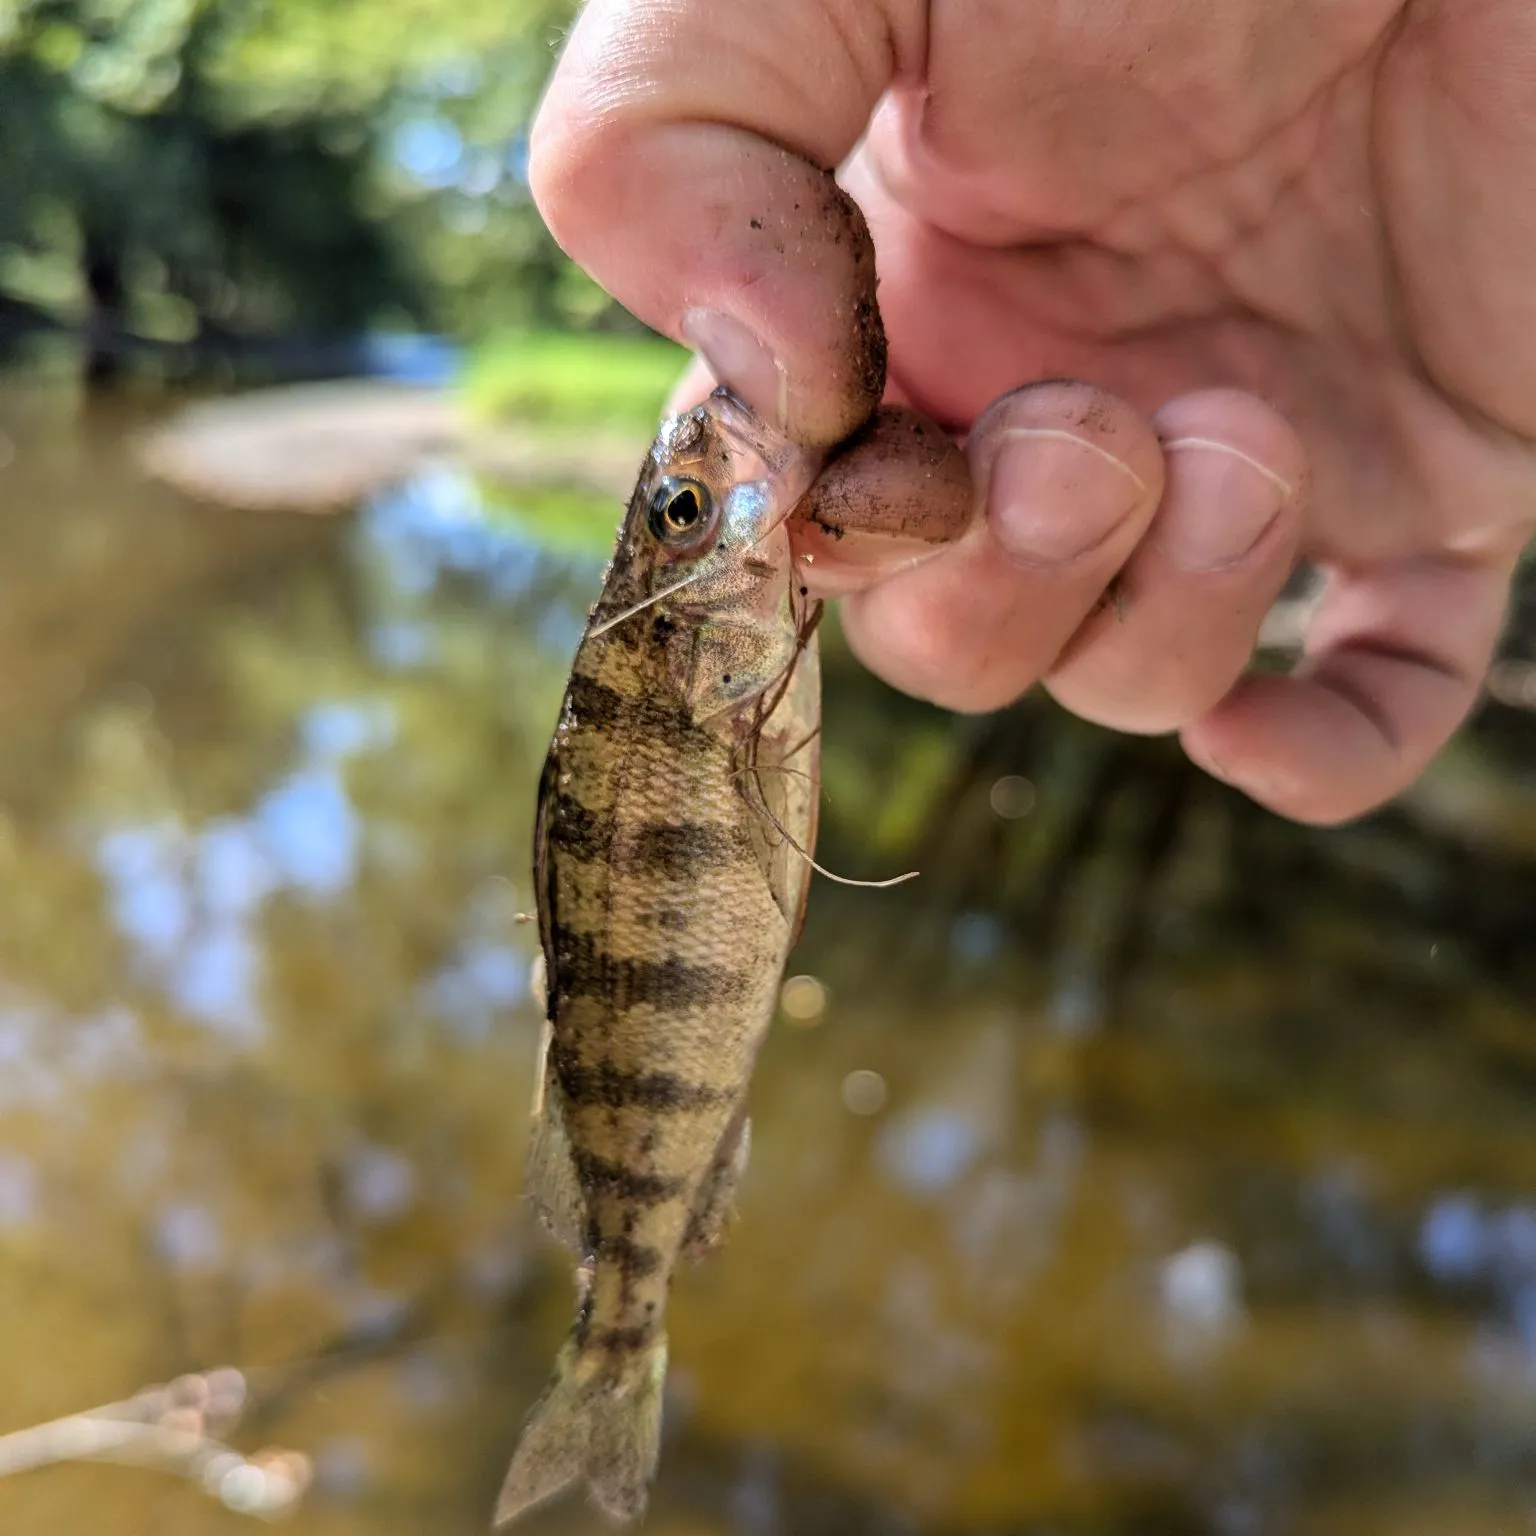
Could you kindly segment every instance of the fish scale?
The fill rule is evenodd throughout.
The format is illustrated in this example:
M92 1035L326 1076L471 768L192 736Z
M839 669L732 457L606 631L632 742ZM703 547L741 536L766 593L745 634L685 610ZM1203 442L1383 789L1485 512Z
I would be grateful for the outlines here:
M643 1512L658 1453L668 1293L678 1261L701 1256L720 1236L747 1156L747 1086L799 925L814 834L820 698L814 616L794 582L786 519L816 467L723 391L664 427L641 472L601 594L579 647L540 788L535 882L547 978L546 1042L529 1164L530 1191L545 1223L577 1253L580 1304L550 1387L526 1424L498 1503L497 1520L506 1522L578 1481L609 1516L626 1521Z

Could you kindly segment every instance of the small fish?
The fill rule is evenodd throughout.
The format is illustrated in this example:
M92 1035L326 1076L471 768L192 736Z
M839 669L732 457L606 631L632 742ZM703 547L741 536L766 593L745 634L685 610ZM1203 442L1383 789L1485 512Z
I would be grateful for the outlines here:
M543 1221L578 1257L579 1309L547 1393L529 1416L496 1507L500 1525L581 1481L594 1505L620 1523L643 1514L658 1458L670 1280L680 1258L702 1258L726 1225L748 1152L747 1086L801 920L816 827L821 680L815 632L821 609L796 580L786 518L812 482L819 461L773 434L725 389L664 425L642 469L603 588L579 647L539 792L534 864L548 1015L529 1163L529 1190Z

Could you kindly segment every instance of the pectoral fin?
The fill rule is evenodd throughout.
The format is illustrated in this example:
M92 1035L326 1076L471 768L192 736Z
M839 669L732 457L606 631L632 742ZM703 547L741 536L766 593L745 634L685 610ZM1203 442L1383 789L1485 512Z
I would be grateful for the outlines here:
M547 1057L552 1030L545 1024L539 1052L539 1076L533 1110L532 1131L526 1180L528 1193L540 1221L553 1236L578 1255L584 1255L586 1219L585 1205L574 1165L566 1126L563 1096Z
M796 941L803 923L818 821L820 788L820 675L819 652L814 626L809 626L777 704L757 739L749 797L755 797L766 814L755 819L752 829L753 843L772 894Z

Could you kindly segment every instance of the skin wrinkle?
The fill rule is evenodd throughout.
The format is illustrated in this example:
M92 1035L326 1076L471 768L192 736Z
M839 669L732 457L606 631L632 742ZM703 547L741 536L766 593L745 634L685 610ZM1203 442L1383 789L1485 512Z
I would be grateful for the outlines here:
M1498 456L1491 486L1481 499L1491 514L1475 528L1437 530L1447 552L1475 561L1515 559L1536 524L1536 509L1533 505L1532 478L1536 473L1536 442L1491 418L1471 403L1447 394L1425 373L1422 359L1415 353L1416 368L1405 391L1389 379L1383 387L1389 426L1404 466L1410 471L1421 496L1430 505L1446 505L1465 482L1459 461L1442 452L1445 426L1466 431L1475 448ZM1462 538L1471 538L1472 548L1461 547ZM1425 415L1433 432L1426 431ZM1480 465L1475 472L1486 474Z
M841 48L819 48L809 55L797 49L770 46L758 53L758 61L779 83L779 101L794 101L807 95L807 81L815 82L810 97L789 113L776 112L772 121L757 120L756 114L734 110L720 111L721 104L698 108L690 117L669 119L708 122L747 129L795 153L803 155L824 170L833 170L844 154L829 151L823 110L827 103L840 103L850 120L838 125L830 136L834 143L853 145L864 126L858 119L858 103L876 100L893 70L894 47L887 31L883 40L872 44L857 25L844 25L840 7L815 8L827 18ZM740 45L728 6L707 13L722 25L719 34L689 40L701 56L727 52ZM782 38L795 30L794 18L785 16L782 30L761 37L765 44L782 44ZM801 138L794 130L802 123L818 130Z
M1439 555L1380 565L1335 565L1325 569L1330 580L1307 638L1307 655L1318 660L1347 650L1379 651L1405 660L1417 658L1423 665L1474 685L1481 675L1485 636L1474 631L1458 634L1456 643L1430 647L1401 637L1410 634L1425 605L1436 600L1477 610L1479 593L1495 579L1485 560ZM1486 626L1496 633L1497 619Z
M866 43L866 35L871 29L861 24L870 8L854 4L852 17L846 4L834 3L826 6L824 12L855 72L861 76L860 100L876 100L898 72L900 53L895 24L884 4L875 9L881 35L878 42Z
M1102 223L1068 239L1012 247L1025 261L1037 260L1049 250L1069 269L1076 254L1085 261L1117 256L1144 259L1156 248L1128 244L1116 238L1113 225L1131 213L1145 214L1159 205L1177 210L1181 201L1193 201L1203 183L1217 183L1246 168L1256 151L1294 131L1300 121L1316 122L1311 145L1289 156L1289 170L1277 180L1270 198L1248 197L1254 212L1246 219L1240 219L1219 245L1204 250L1199 242L1175 237L1164 240L1166 253L1193 262L1207 273L1211 302L1203 312L1208 319L1225 312L1237 318L1294 327L1299 317L1285 315L1263 302L1274 287L1273 274L1257 273L1251 282L1234 281L1233 271L1249 242L1260 239L1271 228L1276 204L1289 194L1300 194L1316 160L1315 148L1322 135L1321 121L1331 95L1381 40L1375 36L1359 60L1349 60L1305 97L1294 115L1261 132L1250 144L1236 150L1229 149L1213 164L1203 164L1187 178L1149 192L1127 197ZM1202 314L1200 308L1171 312L1159 303L1155 315L1136 326L1104 327L1101 312L1093 325L1083 320L1079 334L1098 340L1140 341L1168 324ZM888 175L888 156L881 153L877 139L869 162L887 194L910 207L910 196L904 196ZM929 226L960 240L964 234L931 217ZM1043 322L1059 327L1063 318L1055 306ZM1239 298L1245 307L1234 310L1231 297Z
M1402 759L1403 747L1391 713L1358 681L1351 681L1347 675L1331 669L1326 671L1320 670L1312 674L1311 681L1361 715L1396 759Z
M1084 322L1068 327L1059 304L1032 306L1026 298L1023 307L1042 329L1049 329L1084 343L1122 342L1130 345L1153 342L1175 325L1184 326L1191 320L1248 322L1255 317L1245 310L1234 308L1229 301L1181 313L1158 313L1157 317L1116 331ZM901 352L897 349L888 365L888 377L901 397L952 433L963 434L970 421L949 411L905 368ZM1065 267L1076 251L1098 256L1123 254L1097 250L1089 240L1076 238L1043 244L1024 244L996 250L1000 259L1012 255L1033 264L1056 258ZM975 286L990 285L997 304L1019 307L1020 297L1009 284L1007 267L1002 262L971 273ZM963 240L935 223L924 227L927 239L964 249ZM861 172L878 178L882 175L880 158L873 156L859 164ZM1211 269L1196 254L1181 252ZM895 196L886 186L887 195Z
M1262 263L1264 242L1283 221L1288 200L1304 201L1315 163L1310 154L1297 154L1285 173L1278 177L1273 188L1268 212L1245 219L1239 211L1217 247L1204 251L1187 242L1179 247L1180 254L1206 268L1218 290L1239 300L1250 318L1289 329L1331 322L1335 317L1289 313L1277 302L1278 290L1271 271L1245 275L1245 263L1256 255ZM1333 81L1305 111L1313 123L1313 153L1323 137L1322 122L1328 98L1337 87ZM1302 116L1276 129L1276 139L1295 130L1306 118ZM1310 285L1315 300L1319 285Z
M1273 73L1272 61L1256 60L1251 67L1210 58L1211 17L1201 19L1196 36L1203 47L1182 48L1161 37L1151 73L1185 55L1201 54L1201 82L1152 79L1140 92L1137 100L1165 115L1156 132L1146 129L1138 136L1149 147L1166 138L1168 124L1180 124L1183 141L1197 163L1187 175L1174 175L1121 193L1101 184L1093 189L1112 198L1111 205L1090 215L1074 212L1063 224L1078 236L1114 245L1109 226L1126 211L1168 201L1202 182L1245 167L1258 149L1286 131L1343 78L1369 59L1382 40L1383 25L1368 21L1361 24L1359 41L1327 74L1303 87L1295 103L1264 108L1252 107L1253 85ZM944 87L926 91L923 124L931 130L903 141L926 152L916 173L966 181L996 169L988 162L977 172L943 143L944 130L933 123L933 101L943 99ZM1066 58L1067 78L1054 86L1054 94L1071 103L1095 74L1085 74L1078 58ZM1201 103L1199 93L1213 77L1240 79L1244 84L1226 89L1222 97ZM949 5L957 28L975 28L974 6ZM968 75L956 94L964 101L974 97L977 83ZM1251 113L1254 126L1247 132L1233 126L1234 114ZM1037 41L1036 53L1049 59L1053 39L1047 35ZM1124 49L1113 44L1099 50L1103 56L1118 56ZM1009 206L1005 215L1017 221L1019 209ZM1118 168L1122 179L1132 172L1128 164ZM1035 25L1046 30L1050 22L1042 17ZM1050 118L1049 100L1039 110ZM1117 91L1126 89L1124 80L1115 81ZM1245 46L1239 52L1250 56L1255 49ZM954 231L962 238L970 238L970 231ZM1041 8L1047 14L1058 7L1046 5ZM1090 25L1103 26L1097 16ZM1010 60L998 67L1012 69Z
M1391 42L1388 38L1374 57L1345 79L1351 90L1337 89L1328 103L1329 115L1319 119L1321 134L1316 161L1319 175L1308 175L1299 184L1306 219L1327 230L1332 241L1347 248L1352 240L1364 240L1361 229L1369 229L1370 286L1349 285L1345 297L1355 301L1363 291L1365 304L1335 302L1325 317L1328 336L1343 331L1367 355L1389 355L1405 342L1398 273L1391 253L1391 215L1380 184L1379 127L1380 74ZM1336 139L1356 144L1359 151L1348 168L1356 179L1342 186L1319 180L1327 145Z
M1404 350L1428 388L1449 403L1470 429L1499 439L1511 435L1528 442L1536 427L1526 369L1514 390L1498 387L1503 381L1479 373L1486 358L1470 359L1461 353L1461 337L1433 321L1435 305L1424 303L1410 277L1412 244L1418 232L1412 206L1399 209L1399 218L1386 220L1385 237L1400 275L1398 293L1407 338ZM1528 89L1519 105L1495 97L1484 82L1466 99L1454 88L1458 77L1452 68L1447 76L1446 46L1457 41L1444 8L1421 4L1403 13L1402 44L1385 60L1375 128L1379 139L1400 126L1399 79L1406 74L1459 119L1505 150L1523 149L1525 165L1536 150L1536 134L1529 125L1517 139L1511 137L1514 123L1532 123ZM1378 190L1384 207L1391 209L1402 200L1405 190L1384 156L1378 155ZM1464 4L1455 20L1462 25L1491 12L1510 13L1487 5ZM1435 140L1449 138L1442 115L1433 118L1427 146L1448 154ZM1528 58L1536 48L1536 28L1527 27L1522 39ZM1502 85L1512 71L1507 57L1501 57L1494 79ZM1421 101L1413 111L1422 143L1427 114ZM1442 210L1441 219L1453 219L1462 209ZM1420 21L1409 41L1410 16ZM1534 221L1527 217L1524 232L1528 241ZM1526 313L1536 308L1526 294ZM1464 263L1450 262L1454 273Z
M1479 677L1460 668L1447 658L1428 653L1408 645L1397 646L1382 640L1362 640L1345 642L1333 650L1330 656L1354 655L1409 665L1421 671L1434 674L1447 681L1460 686L1474 686L1480 681Z
M1218 183L1245 167L1242 157L1194 173L1187 181L1129 205L1129 211L1151 217L1164 230L1161 246L1146 240L1137 247L1115 239L1113 223L1060 245L1066 259L1075 251L1087 258L1115 256L1143 261L1157 256L1185 261L1206 275L1209 298L1204 306L1173 307L1157 300L1143 300L1143 308L1157 307L1151 318L1126 326L1085 325L1086 333L1100 340L1139 341L1173 323L1222 317L1292 330L1301 324L1303 316L1284 314L1274 306L1273 273L1259 273L1249 282L1234 275L1252 248L1273 232L1277 213L1289 196L1300 198L1313 165L1310 156L1297 153L1290 168L1274 185L1268 215L1227 221L1232 226L1217 240L1203 243L1188 230L1181 234L1174 225L1180 206L1199 201L1201 183ZM1275 139L1295 130L1303 116L1281 124L1266 138ZM1322 103L1314 98L1302 110L1320 124ZM1321 98L1336 86L1332 80L1318 92ZM1154 204L1168 211L1159 219ZM1322 138L1320 125L1314 138Z
M1390 289L1393 323L1399 333L1391 338L1399 350L1402 363L1432 402L1451 411L1460 424L1493 447L1515 445L1523 449L1532 449L1531 437L1526 429L1501 420L1439 374L1420 341L1409 319L1400 280L1393 282ZM1405 458L1413 458L1414 441L1411 434L1404 433L1401 438ZM1387 246L1395 266L1397 259L1388 230Z
M1319 124L1327 96L1336 86L1331 79L1291 117L1278 122L1247 148L1202 166L1165 188L1128 199L1124 207L1085 232L1087 242L1121 254L1144 256L1154 247L1127 247L1116 239L1113 226L1129 214L1145 215L1159 206L1166 210L1164 244L1226 278L1223 268L1246 239L1259 237L1272 225L1275 208L1301 183L1312 163L1309 154L1301 150L1284 156L1284 169L1277 172L1262 193L1241 184L1245 180L1255 189L1263 182L1253 162L1268 147L1288 138L1306 123ZM1172 226L1182 210L1186 219L1203 214L1209 224L1216 223L1214 204L1220 204L1226 231L1206 241L1191 224L1181 234ZM1213 200L1203 188L1212 187L1222 195ZM1322 134L1319 127L1314 131L1312 149Z

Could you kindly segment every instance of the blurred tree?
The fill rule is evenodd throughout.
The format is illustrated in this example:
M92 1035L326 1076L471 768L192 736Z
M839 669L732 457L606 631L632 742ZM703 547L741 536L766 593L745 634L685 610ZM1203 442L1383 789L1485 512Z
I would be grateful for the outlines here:
M167 348L223 346L258 339L351 337L370 324L426 324L465 332L489 323L587 323L604 318L608 301L571 277L530 203L523 174L526 125L571 5L570 0L467 0L451 8L398 0L0 0L0 340L20 325L63 322L84 330L99 368L109 368L127 335Z

